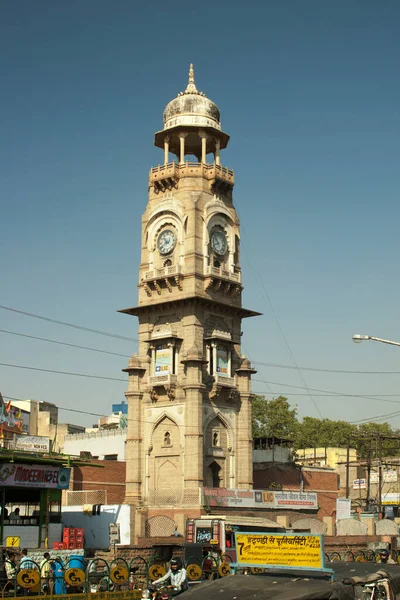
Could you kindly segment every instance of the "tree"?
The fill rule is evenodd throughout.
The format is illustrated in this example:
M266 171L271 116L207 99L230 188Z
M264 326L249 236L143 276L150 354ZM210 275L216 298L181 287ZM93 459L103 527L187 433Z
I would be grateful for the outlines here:
M292 409L286 397L280 396L276 399L268 400L262 395L255 395L252 408L252 426L253 438L262 437L275 437L284 439L293 440L298 426L297 411L296 407Z
M354 436L356 429L354 425L344 421L335 421L328 419L320 419L312 417L304 417L298 428L295 440L295 448L326 447L346 447L348 439Z

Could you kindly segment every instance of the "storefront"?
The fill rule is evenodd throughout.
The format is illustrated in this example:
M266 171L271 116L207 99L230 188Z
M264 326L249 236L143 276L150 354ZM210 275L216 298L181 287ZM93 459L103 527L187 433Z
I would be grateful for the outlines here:
M60 459L45 458L28 452L22 452L14 453L8 452L6 456L0 457L0 504L1 508L0 523L0 533L4 545L31 548L38 548L42 546L51 547L54 541L60 541L62 533L61 514L61 494L63 489L68 489L70 477L70 468L63 465Z

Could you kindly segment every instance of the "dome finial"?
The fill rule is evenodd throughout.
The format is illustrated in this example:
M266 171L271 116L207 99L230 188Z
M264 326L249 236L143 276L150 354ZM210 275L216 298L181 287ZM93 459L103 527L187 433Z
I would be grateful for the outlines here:
M192 62L190 65L189 74L188 85L185 91L185 93L198 93L198 91L195 84L194 73L194 68Z

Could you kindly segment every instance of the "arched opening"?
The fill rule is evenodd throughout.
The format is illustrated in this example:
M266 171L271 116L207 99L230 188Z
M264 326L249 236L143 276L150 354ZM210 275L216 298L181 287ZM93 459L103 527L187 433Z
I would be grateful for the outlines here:
M220 474L221 468L219 464L215 461L214 461L210 464L209 468L211 476L212 483L212 487L215 488L219 488L220 486L221 479Z

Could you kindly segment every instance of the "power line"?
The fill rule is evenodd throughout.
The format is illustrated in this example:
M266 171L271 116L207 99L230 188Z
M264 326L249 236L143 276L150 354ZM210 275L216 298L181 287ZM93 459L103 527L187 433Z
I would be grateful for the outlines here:
M90 328L54 319L38 315L9 307L4 306L0 305L0 309L9 311L31 317L39 319L56 324L73 328L96 334L118 339L126 341L135 342L139 341L137 339L119 335L100 330Z
M367 418L354 421L350 421L351 424L355 424L360 423L360 424L369 422L373 420L378 420L385 419L385 418L398 416L400 415L400 411L394 411L396 412L388 413L383 415L379 415L372 417Z
M29 370L36 371L51 373L64 375L82 377L96 379L116 381L127 382L127 379L123 379L104 376L93 375L81 373L60 371L56 370L48 369L38 368L27 366L11 364L4 363L0 363L0 366L4 366L12 368L16 368Z
M306 367L300 366L296 367L291 365L280 364L257 361L252 361L252 363L269 367L294 370L299 369L303 371L308 371L329 373L348 374L358 374L385 375L383 374L392 375L396 375L400 374L400 371L364 371L350 370L330 369L310 367Z
M83 373L71 372L49 369L40 368L23 365L19 365L1 362L0 366L12 368L18 368L28 370L71 376L82 377L94 379L116 381L126 382L126 379L88 374ZM311 390L322 393L322 397L328 394L335 396L339 396L374 400L377 401L388 402L400 404L400 400L398 401L369 395L353 394L324 390L317 388L311 388ZM298 389L306 389L301 386L297 386L285 383L259 380L253 380L272 385L278 385L284 387L290 387ZM264 392L254 392L255 393L266 393Z
M353 397L356 398L369 399L379 401L396 403L400 404L400 401L391 400L379 397L367 395L351 394L343 392L339 392L324 390L317 388L309 388L314 391L331 394L335 396ZM273 385L278 385L284 387L290 387L298 389L310 389L302 386L298 386L280 382L276 382L268 381L268 384ZM260 380L252 380L254 381L263 382ZM252 393L257 393L256 391Z
M289 355L298 373L300 378L304 385L305 389L309 392L309 396L311 399L321 419L322 419L322 414L305 380L301 371L298 366L291 349L285 334L275 311L271 300L263 280L259 271L255 269L247 257L247 254L245 253L246 257L251 269L255 271L261 284L262 289L265 296L267 300L273 317L277 325L282 337Z
M129 358L129 355L126 355L109 351L73 344L51 339L40 337L30 335L12 331L0 329L0 332L8 334L27 338L61 345L101 353L122 357Z

